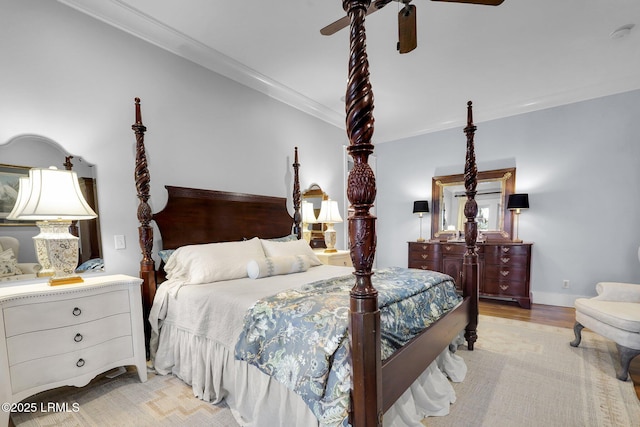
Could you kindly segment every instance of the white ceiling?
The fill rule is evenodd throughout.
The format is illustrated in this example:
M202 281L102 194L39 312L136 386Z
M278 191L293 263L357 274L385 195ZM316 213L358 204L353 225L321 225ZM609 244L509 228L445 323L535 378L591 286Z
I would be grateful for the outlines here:
M499 7L412 0L417 9L418 47L412 53L401 55L396 52L398 3L394 2L366 18L367 44L375 103L375 125L374 142L384 142L442 129L464 126L467 100L473 100L475 122L479 122L640 88L640 0L507 0ZM321 28L344 15L341 0L251 0L238 1L184 0L58 0L63 3L340 127L344 129L344 105L341 99L345 94L349 50L348 29L327 37L319 34ZM626 37L612 38L609 34L626 24L637 24Z

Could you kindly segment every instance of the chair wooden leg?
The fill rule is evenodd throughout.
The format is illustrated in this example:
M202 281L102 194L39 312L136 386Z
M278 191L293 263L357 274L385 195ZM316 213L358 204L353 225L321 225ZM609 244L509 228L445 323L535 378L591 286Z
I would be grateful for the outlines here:
M580 345L581 339L581 332L583 328L584 330L584 326L578 322L575 322L573 330L574 330L575 338L574 340L570 342L571 347L576 347Z
M619 372L617 372L617 378L622 381L627 381L629 373L629 367L632 360L634 358L640 354L640 350L633 349L623 346L616 344L620 357L620 362L621 368Z

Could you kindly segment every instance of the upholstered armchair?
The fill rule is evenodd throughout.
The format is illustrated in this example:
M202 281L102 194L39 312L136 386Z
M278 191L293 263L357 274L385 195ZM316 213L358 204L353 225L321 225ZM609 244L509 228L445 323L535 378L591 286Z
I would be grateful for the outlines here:
M20 242L17 238L9 236L0 236L0 281L11 281L15 280L35 278L37 273L42 267L37 263L24 263L18 262L17 258L19 251Z
M581 342L581 331L585 327L602 336L616 342L620 357L621 370L617 373L617 378L623 381L627 380L630 363L632 359L640 354L640 285L635 284L611 282L601 282L596 285L597 296L592 298L580 298L575 301L576 317L576 322L574 326L575 340L569 343L576 348Z

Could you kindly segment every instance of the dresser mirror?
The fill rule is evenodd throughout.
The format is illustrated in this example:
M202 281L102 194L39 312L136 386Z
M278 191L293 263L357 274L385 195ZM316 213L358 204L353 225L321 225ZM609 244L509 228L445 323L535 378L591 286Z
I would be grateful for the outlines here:
M310 187L302 192L302 200L311 203L313 206L313 210L316 218L318 217L321 209L321 204L323 200L328 200L328 195L323 191L319 185L314 183L310 185ZM312 248L327 248L324 239L325 224L319 223L311 224L311 233L310 244Z
M512 232L512 214L506 208L509 195L514 193L515 189L516 169L512 168L503 169L480 172L477 175L477 193L475 197L478 207L478 214L476 218L479 233L488 241L511 240ZM463 174L439 176L432 178L432 214L431 235L434 240L446 241L454 239L460 235L464 236L464 223L466 219L464 212L464 206L467 200Z
M71 155L64 150L58 143L48 138L37 135L21 135L0 146L0 158L6 171L15 170L26 176L29 169L34 167L43 168L54 166L60 169L72 169L77 173L81 190L88 204L99 214L97 203L97 192L95 176L95 167L80 157ZM0 196L3 200L0 215L0 236L9 236L17 238L19 242L19 253L15 254L19 262L37 262L34 245L32 238L40 232L34 221L28 222L5 219L15 203L15 199L4 192L0 192ZM72 226L72 233L80 237L79 245L80 251L78 265L85 263L86 268L97 269L103 269L99 221L99 217L91 220L77 221L76 229ZM0 186L6 186L11 187L11 193L14 197L18 191L17 180L7 174L0 176Z

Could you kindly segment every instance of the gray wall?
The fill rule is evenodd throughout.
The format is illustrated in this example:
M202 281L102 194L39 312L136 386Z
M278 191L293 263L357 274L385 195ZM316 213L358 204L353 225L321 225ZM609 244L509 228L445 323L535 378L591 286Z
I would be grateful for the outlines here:
M212 72L93 19L59 3L47 0L2 0L0 19L0 47L3 57L0 75L0 145L19 135L28 134L42 135L56 141L68 152L95 164L104 257L107 272L137 275L140 257L136 213L138 200L133 179L135 139L131 126L134 121L134 96L142 99L143 122L148 128L146 142L151 178L151 204L154 211L160 210L166 202L165 185L187 186L291 198L292 169L294 146L300 146L301 188L316 182L342 205L342 147L346 139L343 131ZM125 235L127 246L125 250L114 250L114 235ZM0 233L9 234L9 227L3 227Z
M640 228L637 218L640 207L638 184L640 180L640 145L635 124L640 116L640 91L636 91L478 124L475 139L479 170L516 166L516 192L529 193L531 208L520 215L519 238L533 242L531 285L534 303L571 306L577 296L595 295L595 283L599 281L628 281L640 283L640 264L638 260L638 247L640 243ZM466 138L461 128L378 145L378 225L379 229L378 266L407 265L407 241L415 240L419 233L419 219L411 214L412 201L431 197L431 178L437 175L463 172ZM430 236L430 220L428 216L423 220L424 234ZM570 289L562 289L562 281L570 279ZM466 114L465 106L461 105L460 115ZM477 112L483 105L475 105Z

